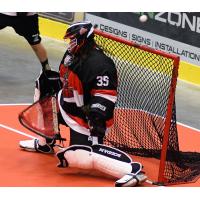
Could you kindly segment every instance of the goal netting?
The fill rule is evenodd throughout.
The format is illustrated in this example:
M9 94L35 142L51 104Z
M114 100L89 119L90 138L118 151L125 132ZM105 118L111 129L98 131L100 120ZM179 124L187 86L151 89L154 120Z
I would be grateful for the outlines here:
M101 47L108 56L112 58L116 65L118 73L118 98L115 109L114 116L114 125L105 140L105 144L113 146L128 153L139 156L156 158L160 160L158 176L158 181L167 184L172 184L185 182L195 180L200 173L200 154L189 152L180 152L179 147L178 136L176 122L175 92L178 73L179 57L149 48L144 46L140 46L133 43L100 31L96 30L95 39L96 43Z

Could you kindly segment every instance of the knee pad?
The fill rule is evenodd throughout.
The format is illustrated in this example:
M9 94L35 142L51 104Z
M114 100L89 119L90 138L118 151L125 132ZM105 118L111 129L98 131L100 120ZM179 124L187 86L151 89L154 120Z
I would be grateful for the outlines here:
M64 154L64 156L67 161L69 167L75 168L86 169L93 169L93 158L91 154L92 150L89 146L76 145L72 145Z

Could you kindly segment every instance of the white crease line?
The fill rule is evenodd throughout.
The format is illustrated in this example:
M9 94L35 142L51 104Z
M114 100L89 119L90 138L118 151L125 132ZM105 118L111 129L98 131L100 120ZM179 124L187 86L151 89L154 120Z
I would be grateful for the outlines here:
M4 125L2 124L0 124L0 128L1 127L14 132L28 137L33 139L37 138L35 137L25 133L12 128Z
M183 124L179 122L177 122L177 124L187 128L191 129L200 133L200 130L187 125Z
M18 106L31 105L31 103L20 103L16 104L0 104L0 106Z

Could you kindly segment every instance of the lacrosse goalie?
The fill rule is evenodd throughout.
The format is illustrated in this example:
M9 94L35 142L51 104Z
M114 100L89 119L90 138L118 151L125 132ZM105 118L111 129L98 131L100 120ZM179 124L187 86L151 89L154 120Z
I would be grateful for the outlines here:
M59 79L57 74L42 75L38 78L36 88L35 100L39 100L48 93L55 96L57 104L55 107L57 110L57 118L58 124L63 124L70 128L70 143L69 147L64 148L57 152L56 155L59 161L58 167L77 168L84 170L96 170L118 179L115 184L117 186L134 186L140 184L146 180L146 176L142 172L142 165L137 162L133 162L131 158L125 153L115 148L103 145L103 139L113 124L113 116L115 104L117 100L117 71L114 63L95 42L94 37L94 28L90 22L86 21L70 25L66 32L64 38L68 44L68 47L59 66ZM35 151L45 153L53 153L57 138L48 136L49 132L43 135L46 139L39 139L20 141L19 145L23 150ZM48 83L49 81L53 82L53 84ZM50 92L47 88L51 88Z

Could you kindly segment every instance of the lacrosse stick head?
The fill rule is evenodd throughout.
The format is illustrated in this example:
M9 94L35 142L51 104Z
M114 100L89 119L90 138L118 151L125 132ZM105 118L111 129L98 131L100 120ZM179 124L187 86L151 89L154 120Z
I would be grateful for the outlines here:
M58 108L57 101L55 96L49 96L44 98L43 98L29 106L24 110L20 113L18 117L21 124L28 129L33 132L45 138L52 139L59 139L60 133L59 134L58 123L57 112Z

